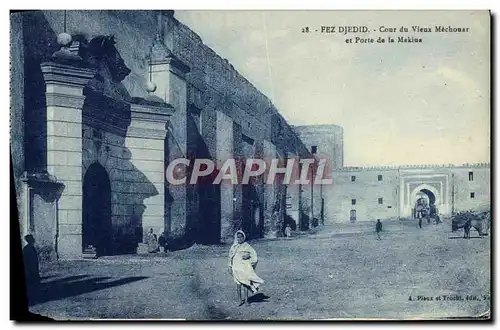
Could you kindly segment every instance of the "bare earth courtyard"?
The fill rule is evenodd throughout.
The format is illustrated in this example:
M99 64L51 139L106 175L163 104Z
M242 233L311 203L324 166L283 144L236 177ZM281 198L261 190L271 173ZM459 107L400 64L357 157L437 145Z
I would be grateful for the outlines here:
M421 230L412 222L385 221L381 240L376 239L374 224L350 224L322 226L317 233L286 239L251 241L259 256L257 272L266 282L250 304L237 307L236 287L227 271L227 255L229 246L194 246L188 249L165 254L109 257L95 260L64 261L42 267L42 293L30 308L31 312L59 319L80 319L149 318L198 320L202 319L229 320L252 319L285 319L374 318L393 319L466 317L485 313L490 307L490 237L480 238L474 230L470 240L462 239L462 232L452 233L450 219L439 225L426 224Z

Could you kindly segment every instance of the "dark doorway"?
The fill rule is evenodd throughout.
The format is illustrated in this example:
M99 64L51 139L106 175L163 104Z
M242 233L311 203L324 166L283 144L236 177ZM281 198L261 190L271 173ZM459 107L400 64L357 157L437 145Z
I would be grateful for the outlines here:
M262 238L262 217L259 198L257 188L252 182L242 185L242 209L243 221L242 228L244 232L248 235L248 238Z
M220 190L220 185L212 184L213 177L203 177L199 179L198 189L199 199L199 216L198 233L195 241L202 244L216 244L220 243L221 235L221 212L220 207L221 203Z
M83 251L87 250L90 246L94 248L98 256L108 255L112 254L112 235L111 212L111 192L109 176L103 166L97 163L93 163L88 169L84 177L83 188L83 212L82 245Z
M435 204L436 198L434 194L434 193L427 189L422 189L421 192L426 194L429 199L429 203L430 205Z
M437 211L435 203L436 201L436 197L433 192L427 189L421 189L417 195L417 199L414 206L413 215L417 219L431 216L435 216Z
M351 210L350 213L350 222L352 223L356 222L356 210Z

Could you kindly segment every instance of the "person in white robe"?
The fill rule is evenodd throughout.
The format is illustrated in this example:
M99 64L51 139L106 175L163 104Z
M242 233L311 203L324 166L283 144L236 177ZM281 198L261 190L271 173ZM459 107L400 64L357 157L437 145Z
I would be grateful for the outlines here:
M246 236L244 232L239 229L235 234L234 242L229 251L228 266L229 273L233 278L237 286L238 297L241 305L248 301L248 290L255 294L258 290L260 285L264 283L264 280L255 273L255 268L258 261L257 254L251 245L245 242ZM242 299L242 287L246 288L245 293L245 299Z

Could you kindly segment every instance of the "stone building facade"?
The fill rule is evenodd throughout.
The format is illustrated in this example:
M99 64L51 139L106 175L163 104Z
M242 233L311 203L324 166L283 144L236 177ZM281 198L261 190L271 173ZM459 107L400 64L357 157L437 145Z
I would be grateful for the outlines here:
M201 180L198 184L171 185L165 179L166 168L176 158L207 158L213 160L219 170L226 159L235 158L239 164L250 158L279 159L283 162L291 158L299 160L314 157L311 151L279 113L271 101L235 70L231 64L203 43L200 37L176 19L172 11L29 11L11 14L11 151L22 234L33 233L38 247L47 258L79 258L86 254L136 253L146 231L152 228L155 233L165 232L171 248L183 248L195 242L206 244L231 241L236 229L244 229L250 238L281 236L286 220L303 227L303 216L320 216L323 212L311 203L321 197L322 189L278 184L268 185L256 180L247 185L222 183L218 186ZM187 167L184 173L189 176L191 168Z
M328 163L332 169L330 170L343 168L344 166L343 153L344 155L343 127L336 125L321 124L323 125L315 125L293 126L293 129L298 135L303 142L310 150L315 148L317 157L328 159Z
M313 150L317 158L329 159L328 175L333 179L333 184L316 186L318 193L314 194L313 205L321 206L314 211L316 217L325 219L326 223L374 221L378 219L399 219L414 217L415 204L419 198L423 198L428 202L434 204L441 216L449 216L453 213L469 210L481 211L490 210L490 164L465 164L460 166L448 165L419 165L354 167L344 166L343 157L343 127L335 125L294 126L293 128L308 149Z
M344 151L343 130L342 126L322 124L323 125L314 125L294 126L293 129L298 135L308 149L314 152L316 158L326 160L327 167L325 169L326 175L323 176L333 180L333 174L335 170L340 169L344 167ZM313 206L315 217L319 219L325 219L330 222L334 217L337 211L337 202L334 190L336 187L336 181L332 184L318 185L312 185L313 193Z
M427 202L436 206L438 213L442 216L449 216L455 213L468 210L479 211L486 211L490 209L490 164L465 164L461 166L445 165L424 165L389 167L345 167L334 171L333 193L322 197L332 200L333 209L328 218L330 222L342 222L374 221L378 219L392 219L411 218L415 216L415 204L419 198L425 198Z

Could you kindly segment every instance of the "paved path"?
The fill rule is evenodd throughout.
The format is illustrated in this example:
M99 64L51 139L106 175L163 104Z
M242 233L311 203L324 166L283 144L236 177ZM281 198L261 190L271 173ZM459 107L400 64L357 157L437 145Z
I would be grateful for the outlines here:
M31 311L58 319L119 318L244 319L409 318L454 317L480 314L489 308L488 296L490 291L490 238L454 239L462 233L450 233L450 223L427 225L421 230L412 225L387 222L381 241L377 240L373 230L374 224L353 224L324 226L317 234L289 239L251 241L260 258L256 273L266 280L258 297L248 305L237 307L236 288L227 271L227 259L228 246L194 246L186 250L153 256L119 256L94 260L61 262L43 270L44 293L31 307ZM466 300L468 295L479 300ZM464 300L449 300L456 296Z

